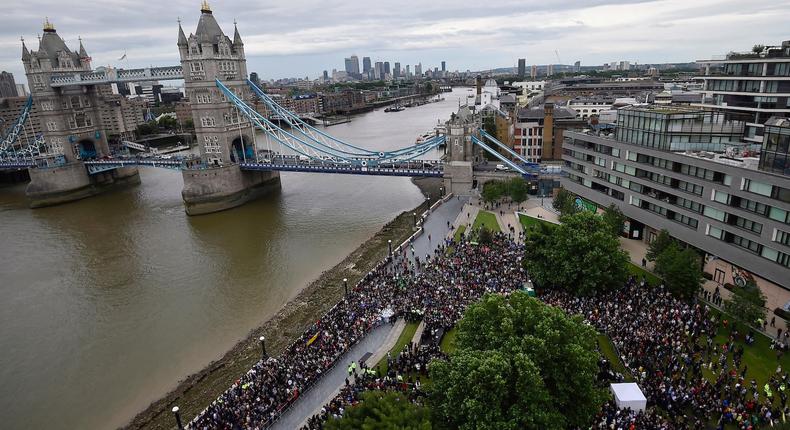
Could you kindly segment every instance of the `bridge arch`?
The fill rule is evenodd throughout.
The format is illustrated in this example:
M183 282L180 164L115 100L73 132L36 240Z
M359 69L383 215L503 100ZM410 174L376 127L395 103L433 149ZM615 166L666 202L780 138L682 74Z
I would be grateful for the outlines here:
M243 134L232 139L231 146L230 157L232 162L237 163L245 160L250 161L255 161L255 150L253 140L248 136Z
M86 138L77 142L75 146L75 151L80 159L83 160L95 159L98 155L97 148L95 143L92 139Z

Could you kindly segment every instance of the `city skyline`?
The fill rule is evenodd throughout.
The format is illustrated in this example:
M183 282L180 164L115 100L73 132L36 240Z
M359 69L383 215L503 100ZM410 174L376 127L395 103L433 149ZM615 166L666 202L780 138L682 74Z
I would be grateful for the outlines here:
M420 63L432 69L447 61L449 71L481 70L516 66L517 59L526 57L529 64L568 64L599 65L615 59L626 59L640 63L686 62L721 54L731 49L749 50L753 44L775 44L787 37L783 24L790 16L790 0L764 4L746 4L731 0L708 0L691 4L677 0L632 2L613 0L587 2L565 1L552 3L551 8L539 3L502 1L479 6L449 7L441 1L425 5L383 5L372 12L354 2L300 2L286 6L246 2L213 5L217 19L223 28L230 28L236 20L246 48L250 70L258 72L263 80L307 76L313 79L320 77L323 70L344 69L342 59L352 54L414 65ZM37 47L36 35L41 33L42 23L47 16L71 49L77 49L81 37L96 66L107 65L128 68L177 64L176 37L179 16L186 33L194 32L199 14L199 2L178 0L165 5L153 4L139 11L134 4L118 0L90 6L63 5L47 0L32 4L15 1L13 19L7 15L0 20L0 70L10 71L23 83L20 36L25 37L28 47Z

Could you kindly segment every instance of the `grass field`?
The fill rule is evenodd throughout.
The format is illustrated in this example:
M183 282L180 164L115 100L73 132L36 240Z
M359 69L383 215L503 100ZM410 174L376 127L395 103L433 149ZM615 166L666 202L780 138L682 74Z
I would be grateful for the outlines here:
M638 279L642 279L643 276L646 277L648 284L652 286L656 286L661 283L661 279L656 275L652 273L633 263L629 263L627 268L629 273L633 275Z
M497 232L501 231L501 230L494 213L486 211L480 211L474 221L473 226L474 229L478 229L480 226L484 226L493 232Z
M544 224L555 225L547 221L532 217L522 214L518 214L519 221L524 229L525 230L533 226Z
M455 341L457 334L457 327L454 327L449 331L445 333L440 343L440 349L445 353L449 354L455 351L456 347Z
M416 331L419 324L417 321L412 323L407 323L395 344L390 350L391 355L393 358L397 357L405 345L407 345L412 339ZM385 374L388 370L387 358L385 355L376 366L381 372L381 374Z
M455 242L459 242L466 229L466 225L460 225L455 232L453 238Z

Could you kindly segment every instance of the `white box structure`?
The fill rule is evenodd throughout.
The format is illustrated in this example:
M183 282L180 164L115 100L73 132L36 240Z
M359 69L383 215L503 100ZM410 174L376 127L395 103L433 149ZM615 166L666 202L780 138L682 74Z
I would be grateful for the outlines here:
M647 401L643 393L636 383L612 383L610 386L612 392L617 406L622 409L625 408L629 408L636 412L645 410Z

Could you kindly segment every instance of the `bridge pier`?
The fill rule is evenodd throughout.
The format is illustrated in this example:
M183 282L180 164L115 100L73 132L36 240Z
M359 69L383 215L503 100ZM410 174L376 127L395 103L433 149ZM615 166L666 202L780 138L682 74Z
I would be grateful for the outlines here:
M133 167L123 167L93 175L89 175L85 165L81 162L72 162L59 167L47 168L41 168L33 167L29 168L30 182L25 190L31 208L38 208L60 204L78 200L99 194L121 186L140 184L139 171Z
M444 186L447 194L452 193L456 195L470 195L472 191L474 176L472 163L468 161L452 161L444 165Z
M186 214L191 215L199 215L217 212L236 207L262 196L280 187L279 171L242 171L238 165L232 164L223 166L204 169L190 169L182 171L184 186L182 193Z

